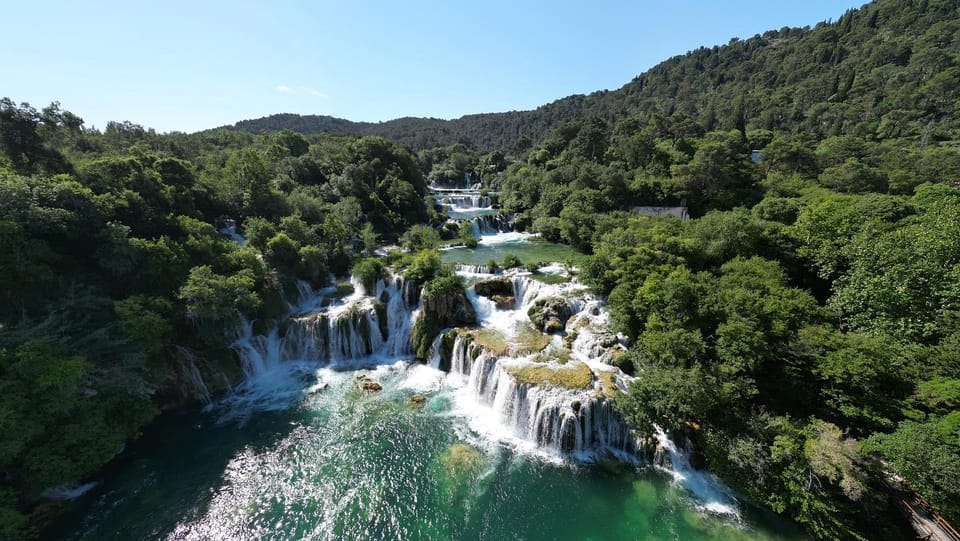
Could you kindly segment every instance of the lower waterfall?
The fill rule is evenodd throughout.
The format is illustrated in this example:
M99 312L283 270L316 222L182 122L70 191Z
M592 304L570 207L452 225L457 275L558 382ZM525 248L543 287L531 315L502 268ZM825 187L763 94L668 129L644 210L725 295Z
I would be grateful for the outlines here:
M513 359L500 359L474 343L465 335L459 335L454 342L451 363L451 373L461 376L465 382L465 389L469 396L491 409L497 420L517 438L535 443L538 447L560 453L572 453L584 458L600 451L614 452L618 457L634 460L639 447L637 440L619 414L614 411L609 400L599 395L596 389L581 390L563 389L518 382L505 366L511 363Z
M352 365L369 366L372 357L397 359L411 354L410 335L412 323L417 313L417 306L409 303L409 295L405 291L403 277L391 276L377 281L373 291L368 292L355 280L353 294L339 301L328 301L323 293L301 288L301 296L287 318L264 335L254 335L252 321L245 326L234 345L239 354L248 377L261 373L280 362L291 361L312 361L346 367Z
M433 339L427 364L411 364L410 332L419 313L419 292L399 275L388 276L367 287L353 278L353 293L337 298L336 287L317 291L300 283L298 299L291 303L288 315L259 335L251 321L245 325L234 344L247 377L243 384L222 402L227 406L225 418L245 416L236 412L283 409L313 393L323 393L328 381L343 379L333 371L365 370L373 379L403 375L399 388L428 393L448 393L455 405L453 414L465 417L475 433L492 442L501 442L551 460L573 458L590 462L611 456L625 463L643 464L652 452L613 407L612 399L617 389L625 390L631 378L610 364L613 357L625 350L625 338L611 331L604 303L574 279L558 284L541 283L525 271L511 270L498 275L473 273L473 280L501 280L513 295L512 306L501 306L469 287L466 294L476 309L480 326L474 329L445 329ZM692 490L711 513L736 513L736 506L707 475L690 468L683 452L665 436L659 437L655 465ZM570 315L561 334L548 335L532 329L528 310L545 299L560 299ZM587 379L573 386L550 381L551 372L577 371ZM507 342L495 352L478 338L484 332ZM527 352L518 343L531 332L538 346ZM462 274L488 269L460 268ZM521 376L532 371L537 377ZM308 387L303 381L317 381Z

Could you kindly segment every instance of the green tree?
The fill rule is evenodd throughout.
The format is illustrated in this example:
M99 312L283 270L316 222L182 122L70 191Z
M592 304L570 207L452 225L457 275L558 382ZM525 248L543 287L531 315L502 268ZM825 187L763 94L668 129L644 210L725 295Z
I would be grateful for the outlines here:
M255 282L252 273L246 269L231 276L218 275L207 265L192 268L188 278L178 293L179 300L184 303L187 318L196 325L201 335L209 344L220 344L225 340L228 332L236 329L243 317L252 314L259 306L261 301L254 291Z
M435 249L439 246L440 240L439 234L432 228L426 225L413 225L400 238L401 245L408 251L418 251Z

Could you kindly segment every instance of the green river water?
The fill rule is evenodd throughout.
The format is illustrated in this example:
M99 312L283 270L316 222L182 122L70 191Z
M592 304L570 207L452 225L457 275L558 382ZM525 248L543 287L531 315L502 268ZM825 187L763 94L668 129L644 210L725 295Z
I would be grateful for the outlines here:
M542 454L530 446L494 437L477 426L493 418L482 406L463 407L463 391L433 368L400 362L378 367L370 376L383 384L382 392L362 392L354 385L355 371L335 372L316 363L291 361L246 382L242 387L204 409L163 414L99 474L95 488L68 504L66 513L42 536L47 540L99 541L157 539L184 540L595 540L802 539L802 534L791 524L740 501L737 514L711 512L666 469L613 462L585 463ZM482 264L510 253L525 261L563 261L576 254L571 248L529 239L509 239L503 242L444 252L445 262ZM422 407L410 402L415 393L427 397Z
M497 540L744 539L795 539L799 536L792 526L742 504L739 517L701 512L692 496L666 474L650 467L562 462L541 457L478 437L455 406L455 391L434 390L422 408L409 403L416 389L405 388L420 379L399 368L374 374L385 386L381 393L364 393L354 389L352 373L300 367L271 384L289 402L254 403L239 399L206 412L167 413L147 429L140 440L131 444L101 476L101 484L74 502L67 516L47 533L46 539L88 540L181 539L431 539ZM329 383L327 388L310 395L306 390L318 380Z

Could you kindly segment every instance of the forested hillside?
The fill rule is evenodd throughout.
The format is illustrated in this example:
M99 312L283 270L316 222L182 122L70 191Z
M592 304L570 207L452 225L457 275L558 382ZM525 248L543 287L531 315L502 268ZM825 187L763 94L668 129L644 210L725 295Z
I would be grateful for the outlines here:
M459 143L479 151L519 151L565 121L594 116L610 123L634 114L653 121L664 134L682 135L701 126L708 130L754 128L802 132L819 135L856 135L873 139L912 138L933 141L946 139L957 126L955 93L960 81L960 70L953 61L960 44L960 20L957 0L883 0L846 13L834 21L822 23L813 28L783 28L721 46L703 47L659 64L618 90L566 97L532 111L469 115L453 120L403 118L380 123L355 123L326 116L276 115L237 123L231 128L257 133L289 129L305 133L352 133L384 136L419 150Z
M425 203L426 185L414 155L385 139L330 136L308 140L292 131L263 137L229 131L195 136L158 136L131 124L110 124L103 133L84 129L80 118L53 105L40 111L0 99L0 432L0 539L26 539L51 511L41 495L50 489L79 482L102 467L160 411L203 399L238 382L242 374L230 344L242 321L266 322L283 311L298 279L324 286L332 275L347 275L355 257L376 247L378 240L391 241L414 224L429 223L435 211ZM226 234L241 226L249 242L241 246Z

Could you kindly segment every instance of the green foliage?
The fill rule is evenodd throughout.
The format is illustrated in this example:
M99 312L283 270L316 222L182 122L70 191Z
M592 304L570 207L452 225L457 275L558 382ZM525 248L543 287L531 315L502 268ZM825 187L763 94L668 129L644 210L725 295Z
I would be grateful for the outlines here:
M363 251L365 256L369 257L373 256L378 246L378 236L372 224L368 222L363 227L360 232L360 237L363 247Z
M499 266L504 269L509 269L522 267L522 262L513 254L507 254L501 262Z
M708 134L697 149L691 162L674 166L673 173L686 187L696 205L705 208L729 208L738 203L751 202L756 196L754 171L745 142L741 133L734 131L729 133L719 132Z
M405 271L404 276L407 280L412 280L420 284L425 284L440 272L441 268L441 263L440 254L435 250L423 250L414 255L412 260Z
M384 276L384 266L377 258L364 258L356 261L351 270L351 274L360 281L366 291L372 294L375 290L376 282Z
M11 489L36 494L45 489L67 483L74 483L91 474L118 451L126 439L135 435L138 427L154 414L152 406L147 398L130 396L121 390L97 382L93 365L81 356L67 354L56 345L42 338L21 343L15 350L0 350L0 423L6 436L0 444L0 461L15 480L5 481L5 494Z
M938 338L941 320L960 305L960 270L955 264L960 258L960 205L955 201L947 200L932 205L916 218L891 231L857 236L848 249L856 255L848 273L835 282L835 295L830 303L852 328L887 333L915 340L928 340Z
M651 431L654 424L670 427L682 426L687 421L705 418L708 412L714 407L716 400L711 391L711 379L700 367L686 368L682 366L672 366L652 365L639 363L642 367L637 368L638 378L631 383L628 391L617 399L616 404L631 424L643 430Z
M870 448L879 452L889 461L891 470L905 478L953 521L960 520L960 445L957 440L957 433L956 429L949 435L942 434L936 422L918 422L908 421L899 425L896 431L890 434L879 434L870 439Z
M417 252L425 250L434 250L439 246L440 240L439 233L428 225L414 225L407 230L400 238L400 244L407 250L413 252Z
M281 272L289 276L295 276L299 267L300 257L299 251L301 246L282 231L269 240L264 251L264 254L269 264Z
M249 244L261 250L265 249L268 243L277 233L276 226L268 220L258 216L247 218L243 225L245 235Z
M428 282L424 287L424 294L435 297L439 296L459 293L463 292L465 286L462 277L452 272L446 272L439 275Z
M226 339L226 333L236 328L243 316L252 314L261 302L254 291L254 277L250 271L245 270L231 276L218 275L208 266L200 266L191 269L188 279L178 293L178 298L184 305L186 317L197 326L202 337L212 344L220 343Z
M825 186L839 192L855 193L876 192L884 192L887 187L886 179L880 171L869 167L854 158L849 158L840 164L825 168L819 177L819 182Z

